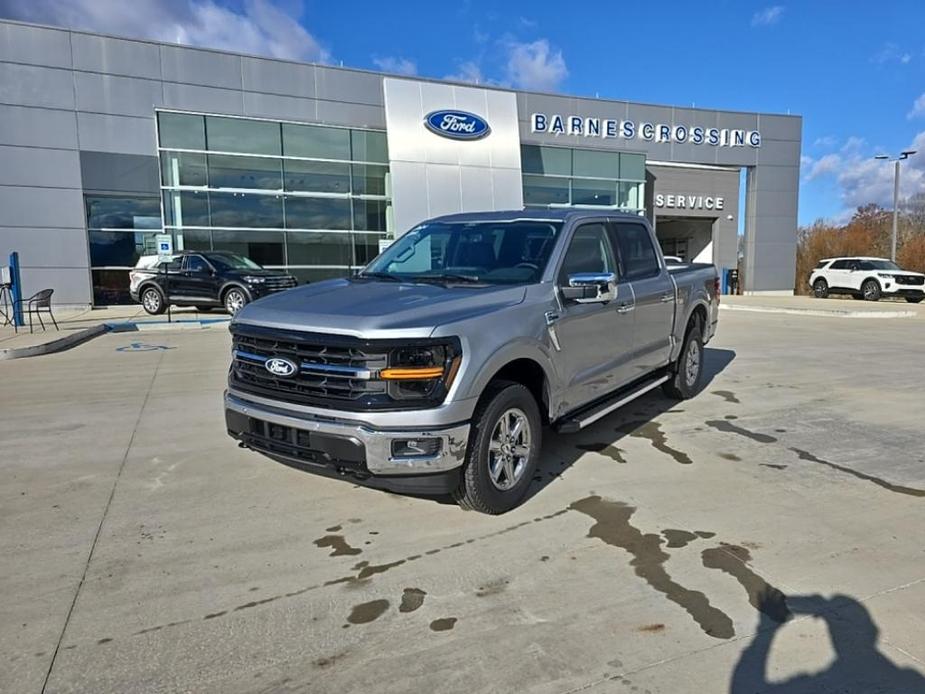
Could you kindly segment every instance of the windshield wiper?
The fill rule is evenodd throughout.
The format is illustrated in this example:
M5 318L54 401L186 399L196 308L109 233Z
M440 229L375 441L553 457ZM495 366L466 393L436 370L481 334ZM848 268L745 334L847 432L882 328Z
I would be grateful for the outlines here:
M400 282L404 281L403 279L393 274L382 272L365 272L356 274L356 277L360 278L379 279L387 281Z
M436 281L440 282L445 281L452 281L464 283L484 283L478 276L461 274L447 273L445 274L420 276L413 278L417 281Z

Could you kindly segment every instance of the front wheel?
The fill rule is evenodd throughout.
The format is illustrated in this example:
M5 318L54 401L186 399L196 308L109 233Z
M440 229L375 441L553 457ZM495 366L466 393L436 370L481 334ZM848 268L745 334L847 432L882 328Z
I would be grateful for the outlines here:
M700 390L703 371L703 341L699 321L694 323L688 331L672 377L662 385L664 394L675 399L687 399L694 396Z
M248 302L244 291L237 287L233 287L227 291L224 298L224 305L227 312L233 316L245 306Z
M827 298L829 294L829 288L828 284L826 280L822 278L815 280L813 287L813 293L816 298Z
M879 283L873 279L867 279L862 285L861 289L864 299L868 301L878 301L881 297L881 288Z
M460 485L453 495L461 507L489 514L500 514L515 508L523 501L536 469L541 446L542 424L538 406L530 391L518 383L502 381L490 385L475 413Z
M166 309L166 303L160 291L152 286L144 289L140 297L142 306L147 313L151 315L158 315L163 314Z
M917 304L921 302L922 302L924 297L906 297L906 301L910 303Z

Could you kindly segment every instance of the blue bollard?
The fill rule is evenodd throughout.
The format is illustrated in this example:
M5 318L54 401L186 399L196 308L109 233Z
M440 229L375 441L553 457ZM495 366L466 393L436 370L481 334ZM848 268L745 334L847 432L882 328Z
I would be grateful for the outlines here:
M18 252L13 251L9 257L9 263L11 279L11 294L13 302L13 318L14 326L19 327L24 327L23 313L22 308L22 295L20 269Z

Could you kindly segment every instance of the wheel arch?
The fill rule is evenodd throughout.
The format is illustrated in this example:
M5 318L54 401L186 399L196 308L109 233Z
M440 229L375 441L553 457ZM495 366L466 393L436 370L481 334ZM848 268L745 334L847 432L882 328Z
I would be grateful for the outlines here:
M227 282L219 289L218 296L220 302L224 304L227 292L233 289L239 289L244 292L246 299L247 297L248 302L253 301L253 297L249 289L243 284L237 281L232 280Z

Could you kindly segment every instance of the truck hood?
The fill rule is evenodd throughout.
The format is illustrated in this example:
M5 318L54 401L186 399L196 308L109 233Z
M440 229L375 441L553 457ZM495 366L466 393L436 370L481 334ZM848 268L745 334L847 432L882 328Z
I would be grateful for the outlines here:
M403 337L427 337L438 327L492 312L521 303L527 293L524 286L479 286L341 279L336 279L303 286L264 298L249 304L236 315L235 322L293 330L345 334L370 339L394 337L397 332Z

